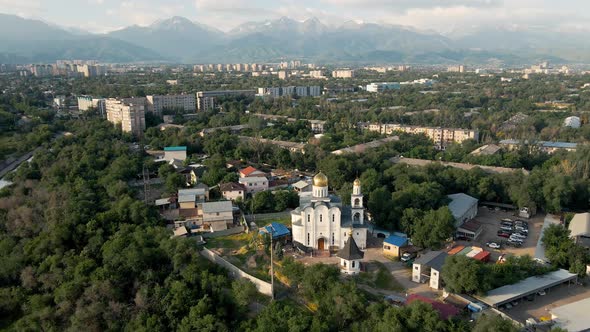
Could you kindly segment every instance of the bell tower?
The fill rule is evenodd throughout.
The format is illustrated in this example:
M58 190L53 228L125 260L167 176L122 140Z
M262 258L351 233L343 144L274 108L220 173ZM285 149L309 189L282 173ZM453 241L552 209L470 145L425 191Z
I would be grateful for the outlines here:
M353 189L351 197L351 202L352 220L353 224L364 224L364 216L363 197L360 180L356 178L353 184Z

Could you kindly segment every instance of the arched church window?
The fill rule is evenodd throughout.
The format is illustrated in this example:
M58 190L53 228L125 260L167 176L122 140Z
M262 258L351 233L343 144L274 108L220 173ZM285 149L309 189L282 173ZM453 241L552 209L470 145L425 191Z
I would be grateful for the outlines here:
M323 220L323 215L320 214L319 219L320 222L324 221Z
M357 206L361 205L360 204L360 200L361 199L357 198L354 200L354 205Z
M360 213L356 212L358 213L355 213L353 217L353 221L357 222L360 221Z

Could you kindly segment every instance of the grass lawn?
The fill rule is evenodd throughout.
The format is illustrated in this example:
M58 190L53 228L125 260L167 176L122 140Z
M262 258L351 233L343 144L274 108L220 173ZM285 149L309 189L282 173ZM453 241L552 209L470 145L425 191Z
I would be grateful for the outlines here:
M291 225L291 220L288 216L283 218L265 218L263 219L257 218L255 222L258 227L263 227L271 223L271 222L275 222L286 225L288 227L292 226Z
M254 233L242 233L238 234L220 237L214 238L210 238L206 239L207 242L206 247L213 248L238 249L250 243L250 241Z

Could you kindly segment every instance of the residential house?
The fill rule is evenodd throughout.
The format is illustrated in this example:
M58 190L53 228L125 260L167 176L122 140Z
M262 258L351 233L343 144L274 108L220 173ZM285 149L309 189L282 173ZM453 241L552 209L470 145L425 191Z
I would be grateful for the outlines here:
M246 189L246 193L249 194L254 194L258 192L265 191L269 189L269 182L267 178L265 177L244 177L239 179L239 183L243 185Z
M209 192L208 188L201 187L199 188L183 189L179 189L178 193L179 215L183 217L190 218L196 218L199 214L198 208L198 204L205 202L209 197Z
M238 198L245 199L246 189L244 185L240 183L231 182L229 183L223 183L219 185L220 190L222 194L222 195L225 199L234 201Z
M412 281L418 283L424 283L429 280L429 286L434 289L441 289L441 279L440 274L446 258L449 255L445 252L439 251L431 251L416 259L413 264L412 275Z
M249 166L245 168L240 170L239 173L240 178L251 177L266 177L266 173L263 172L251 166Z
M292 184L292 187L298 192L307 192L311 191L312 187L313 186L309 183L305 181L302 180Z
M172 161L170 160L175 159L182 161L186 160L187 156L187 147L185 146L171 146L169 147L165 147L164 150L164 159L168 161Z
M400 257L401 253L401 248L407 245L409 240L405 237L395 235L391 235L383 240L383 255L395 258Z
M234 221L233 212L233 206L231 201L220 201L216 202L208 202L202 203L201 213L203 228L212 232L228 229L228 224L232 225Z

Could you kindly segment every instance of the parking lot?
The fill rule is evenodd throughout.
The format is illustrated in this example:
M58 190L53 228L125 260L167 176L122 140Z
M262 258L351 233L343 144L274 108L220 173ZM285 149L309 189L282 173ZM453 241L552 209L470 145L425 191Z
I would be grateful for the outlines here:
M473 245L485 247L486 242L494 242L502 245L500 250L485 248L492 253L491 260L495 262L501 254L525 255L527 254L534 258L535 249L543 223L544 215L540 214L530 219L519 218L515 216L513 211L498 211L484 207L479 207L477 216L474 220L482 224L483 230L479 237L474 241L457 241L456 244L467 245ZM522 219L527 221L529 226L529 233L522 246L517 248L511 246L507 246L508 238L498 237L497 233L501 226L500 221L505 218L513 219Z
M545 297L536 295L532 301L522 300L515 306L510 309L501 310L511 317L521 322L525 322L527 319L532 317L538 321L543 317L551 317L550 309L561 306L581 300L590 297L590 287L576 284L569 285L565 284L547 290Z

